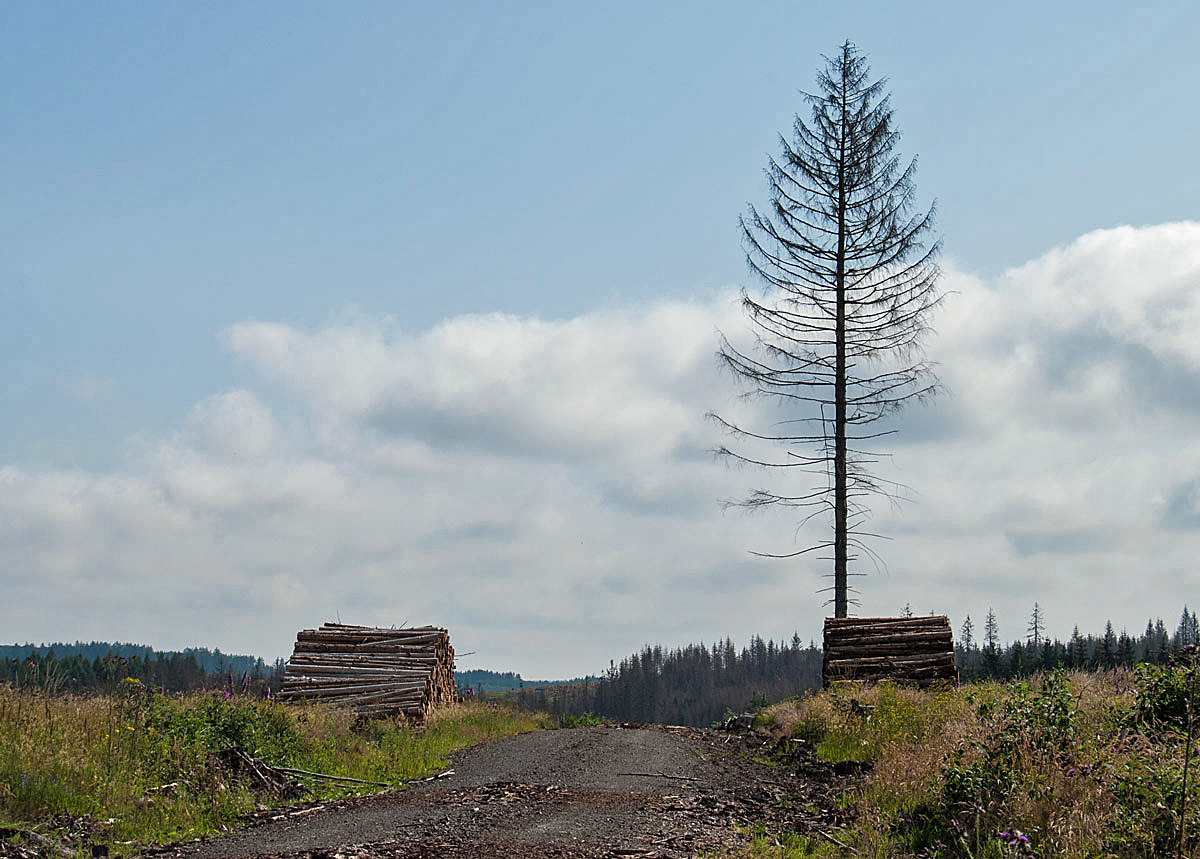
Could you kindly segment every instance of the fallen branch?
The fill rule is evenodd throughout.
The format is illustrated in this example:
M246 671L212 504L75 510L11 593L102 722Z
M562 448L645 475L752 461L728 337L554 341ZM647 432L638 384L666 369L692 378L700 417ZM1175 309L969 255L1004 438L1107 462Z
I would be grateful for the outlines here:
M692 777L667 774L660 772L623 772L614 774L620 776L631 776L654 777L658 777L670 779L692 781L699 781L699 777Z
M272 767L274 770L292 775L311 777L334 781L340 781L384 787L391 787L389 783L359 779L355 778L320 773L299 769L283 767Z
M823 837L835 845L856 855L857 855L857 851L852 847L842 842L823 830L817 829L816 832Z

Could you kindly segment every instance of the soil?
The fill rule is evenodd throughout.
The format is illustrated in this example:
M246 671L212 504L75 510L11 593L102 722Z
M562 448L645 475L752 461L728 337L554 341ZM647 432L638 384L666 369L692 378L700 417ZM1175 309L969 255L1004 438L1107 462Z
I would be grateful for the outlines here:
M267 812L243 831L218 839L150 851L147 855L185 859L217 859L221 857L312 857L321 859L373 857L637 857L669 859L736 848L755 826L771 832L795 831L823 837L841 822L834 799L854 776L816 763L810 748L793 742L785 759L771 741L747 731L734 733L704 729L627 724L536 732L469 748L454 755L448 772L400 791L328 804Z

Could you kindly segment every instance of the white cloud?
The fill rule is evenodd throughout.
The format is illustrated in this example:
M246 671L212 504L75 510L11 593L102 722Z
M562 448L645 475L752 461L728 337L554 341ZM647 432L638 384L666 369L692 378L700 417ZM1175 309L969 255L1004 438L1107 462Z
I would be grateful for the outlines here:
M329 619L446 624L471 664L549 676L596 671L647 641L674 643L750 634L819 636L821 563L754 560L746 550L786 550L807 541L783 515L722 514L716 502L761 484L781 488L772 475L724 467L706 452L721 439L702 414L714 406L753 421L778 417L768 406L735 401L736 383L716 367L716 331L742 328L734 294L691 303L670 302L555 321L499 315L458 316L420 334L403 333L391 320L353 317L311 332L271 322L244 322L224 332L226 346L259 375L254 388L219 393L197 404L185 423L118 474L0 468L0 577L12 597L0 610L0 624L16 639L141 639L162 647L204 644L274 656L286 653L296 628ZM1138 628L1151 613L1172 617L1198 594L1200 436L1200 224L1170 224L1092 233L987 283L949 267L944 286L953 291L929 347L951 395L901 416L901 434L882 472L917 490L913 502L877 511L874 525L895 539L878 545L891 573L859 580L864 611L935 610L980 618L991 604L1009 636L1019 635L1035 599L1047 612L1052 633L1100 627L1106 618Z
M734 307L727 297L719 305L674 303L633 312L600 314L562 321L547 321L496 314L456 317L416 337L400 333L390 321L359 320L310 333L273 323L242 323L227 330L225 337L232 350L269 378L281 381L327 419L355 422L389 436L419 436L430 443L571 459L612 456L654 459L669 455L676 446L694 438L696 413L704 411L695 394L718 390L714 370L714 325Z

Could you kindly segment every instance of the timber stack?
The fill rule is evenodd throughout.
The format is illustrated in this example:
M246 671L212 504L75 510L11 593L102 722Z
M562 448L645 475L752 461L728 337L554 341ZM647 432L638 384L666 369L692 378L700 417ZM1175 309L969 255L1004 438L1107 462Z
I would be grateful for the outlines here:
M911 617L825 618L823 681L826 686L837 680L876 681L886 679L923 685L939 680L955 681L956 677L955 657L951 627L946 616Z
M294 651L286 666L280 697L285 700L312 700L350 709L356 714L371 717L405 716L422 720L436 708L457 701L457 691L454 678L454 652L446 628L427 626L400 629L325 623L321 628L301 630L297 635Z

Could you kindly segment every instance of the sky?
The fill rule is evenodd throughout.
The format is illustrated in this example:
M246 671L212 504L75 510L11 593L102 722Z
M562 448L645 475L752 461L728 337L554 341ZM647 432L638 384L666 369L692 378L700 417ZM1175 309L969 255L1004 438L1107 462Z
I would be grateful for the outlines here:
M710 451L726 440L704 416L710 409L766 425L780 416L769 403L747 402L716 362L717 332L746 337L738 290L751 289L736 218L767 199L763 171L827 56L849 37L888 81L903 155L918 157L917 202L936 206L946 301L928 345L948 393L905 414L881 475L912 487L904 503L877 507L872 524L886 568L857 579L861 614L947 612L955 626L995 609L1004 638L1022 637L1036 601L1052 635L1177 620L1183 603L1200 604L1200 176L1198 10L1193 3L1052 3L635 4L113 3L0 3L0 574L0 640L120 640L285 657L298 629L329 621L446 625L466 666L560 678L598 672L648 642L672 646L727 637L821 638L823 564L752 556L797 549L824 534L777 511L750 515L721 505L777 478L715 461Z

